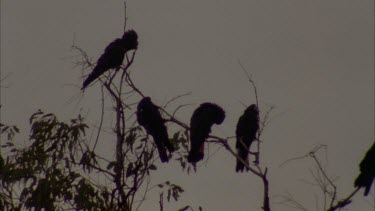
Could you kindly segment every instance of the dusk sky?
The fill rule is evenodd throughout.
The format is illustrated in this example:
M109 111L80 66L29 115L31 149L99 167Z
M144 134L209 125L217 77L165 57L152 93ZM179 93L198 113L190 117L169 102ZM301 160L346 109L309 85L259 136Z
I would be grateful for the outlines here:
M353 183L359 172L358 164L374 140L374 0L355 1L349 0L235 0L231 1L217 0L196 1L164 0L129 0L127 4L127 28L137 31L139 38L139 47L131 70L133 79L137 86L158 105L164 105L169 99L188 92L192 93L174 104L190 104L179 111L178 118L188 124L192 113L202 102L215 102L226 110L226 118L222 125L213 127L213 134L223 137L233 136L238 118L245 108L243 104L249 105L255 102L254 92L241 67L240 62L251 75L258 88L261 116L271 106L275 107L262 138L262 167L268 167L269 173L271 205L272 210L288 211L293 209L280 203L280 195L290 194L308 210L323 210L322 191L307 182L313 182L311 171L315 171L313 159L306 158L280 166L286 160L304 155L320 143L328 146L319 155L329 176L335 179L340 199L347 196L354 190ZM99 119L101 93L100 84L96 83L85 90L83 95L80 89L86 72L74 66L79 54L71 49L73 43L83 49L95 60L101 55L106 45L123 34L124 14L123 1L73 0L58 1L36 0L30 1L2 0L1 8L1 78L5 78L1 85L1 123L20 126L21 132L17 140L19 147L26 143L29 130L28 117L38 109L56 114L60 120L67 121L82 113L91 129L96 129ZM250 172L241 174L235 173L235 158L224 149L210 145L204 161L200 162L196 173L186 174L175 160L165 164L158 163L158 170L151 176L153 185L169 180L185 189L179 201L166 204L165 210L176 210L190 204L196 211L200 205L205 210L261 210L263 191L261 180ZM364 197L361 189L346 210L374 211L374 186L368 196ZM139 210L158 210L158 190L153 189ZM99 143L102 147L102 154L114 155L114 141L103 137ZM231 145L234 149L234 139Z

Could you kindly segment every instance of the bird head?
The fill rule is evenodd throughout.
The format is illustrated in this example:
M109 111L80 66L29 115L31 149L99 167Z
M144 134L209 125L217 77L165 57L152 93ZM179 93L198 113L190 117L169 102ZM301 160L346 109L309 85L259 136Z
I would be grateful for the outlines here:
M225 111L221 108L219 106L219 110L218 108L215 121L216 122L214 123L219 125L224 121L225 117Z
M122 37L124 48L126 48L128 50L136 50L138 46L138 37L137 33L133 30L127 30Z
M259 111L257 105L253 104L249 106L245 111L245 113L259 113Z
M201 104L201 106L205 107L209 112L211 116L210 118L212 119L213 123L220 125L224 120L225 118L225 112L221 107L216 104L212 103L203 103L205 104Z
M152 104L151 98L149 97L144 97L139 103L139 105L144 106L142 107L147 106Z

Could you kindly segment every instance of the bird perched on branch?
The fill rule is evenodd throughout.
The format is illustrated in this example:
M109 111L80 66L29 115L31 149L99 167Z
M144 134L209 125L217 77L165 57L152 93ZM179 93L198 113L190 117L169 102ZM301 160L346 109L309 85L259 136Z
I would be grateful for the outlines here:
M243 115L239 118L236 129L236 145L237 153L238 157L239 157L248 164L249 164L249 159L248 157L249 153L249 149L252 143L255 139L256 138L256 134L259 128L259 112L257 107L254 103L245 110ZM236 168L236 172L243 171L245 168L245 165L237 158ZM247 172L249 168L246 168Z
M138 46L138 40L137 42L138 37L137 33L133 30L127 30L122 37L117 39L113 41L105 48L104 53L100 57L97 62L96 66L83 83L81 90L85 89L89 84L95 80L106 71L110 69L118 69L122 65L125 55L125 53L131 50L136 50Z
M367 196L374 180L375 174L375 141L372 146L367 152L365 156L361 162L359 166L360 166L360 172L361 172L355 181L355 187L359 187L360 188L364 187L365 189L364 195Z
M173 145L170 143L166 126L164 125L165 121L162 117L159 111L157 106L152 103L150 97L144 97L139 103L137 109L137 119L138 123L146 129L147 133L153 137L154 141L159 153L159 156L162 162L168 162L168 157L166 149L171 153L175 150Z
M204 155L204 142L208 137L211 130L212 124L216 124L220 125L224 120L225 116L225 112L222 108L215 104L211 103L203 103L195 110L191 118L190 125L190 136L191 146L190 151L188 157L188 162L195 163L203 159Z

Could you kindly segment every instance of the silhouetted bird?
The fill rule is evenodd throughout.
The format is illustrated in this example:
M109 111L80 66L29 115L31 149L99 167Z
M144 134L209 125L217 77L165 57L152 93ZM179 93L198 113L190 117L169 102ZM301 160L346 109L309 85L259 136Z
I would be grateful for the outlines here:
M368 151L363 159L360 164L360 171L361 171L360 175L356 178L355 183L355 187L361 187L359 188L365 187L365 190L364 195L367 196L374 180L375 174L375 141L372 146Z
M125 32L122 38L119 38L111 42L105 49L104 53L100 57L97 62L96 66L83 83L81 90L85 89L91 82L95 80L106 71L113 68L118 69L122 65L124 58L126 52L132 50L136 50L138 46L138 40L137 42L138 37L137 33L133 30L128 30L130 31Z
M225 116L225 112L222 108L215 104L209 103L203 103L195 110L191 118L190 125L190 134L191 146L190 151L188 157L188 162L195 163L203 159L204 155L204 142L208 137L209 133L211 132L211 128L213 124L221 124L224 120Z
M259 128L259 112L257 107L254 103L245 110L243 115L239 118L236 129L236 144L237 152L238 156L248 164L249 164L249 159L248 157L249 153L249 149L252 143L255 139L256 138L256 134ZM240 172L239 171L243 172L245 165L238 159L237 158L236 168L236 172ZM248 168L245 169L248 171Z
M162 117L159 111L157 106L152 103L150 97L144 97L139 103L137 109L137 119L138 123L146 129L147 133L153 137L154 141L159 153L159 156L162 162L168 162L168 158L166 148L167 148L169 152L173 152L175 150L173 145L170 142L168 138L168 134L166 126L164 125L165 121Z

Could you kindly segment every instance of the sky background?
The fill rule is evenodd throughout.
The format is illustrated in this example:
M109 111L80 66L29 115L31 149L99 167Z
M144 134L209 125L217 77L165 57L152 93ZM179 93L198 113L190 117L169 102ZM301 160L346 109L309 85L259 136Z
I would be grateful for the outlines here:
M179 112L179 119L188 123L192 112L202 102L214 102L225 108L227 116L223 124L214 127L213 134L225 137L234 135L235 126L244 109L243 103L248 105L255 102L253 91L239 64L239 60L252 76L258 88L261 110L265 111L270 106L275 106L270 122L263 134L262 153L262 165L269 168L271 207L275 210L292 210L278 203L278 195L289 193L309 210L317 210L316 205L322 206L321 198L317 203L315 196L321 196L319 189L303 181L314 181L309 171L315 169L312 159L301 160L279 167L285 160L303 155L320 143L328 146L326 153L320 154L329 175L335 178L340 199L353 191L353 182L359 171L358 164L374 140L374 1L330 0L309 1L305 0L215 0L198 1L162 0L153 1L133 0L127 2L128 28L136 29L139 36L139 48L132 68L132 77L137 86L158 105L163 105L172 97L188 92L193 93L179 102L192 104ZM99 84L89 87L82 96L79 90L83 80L82 71L74 66L78 54L70 49L73 43L85 50L95 60L100 56L107 44L123 34L124 14L123 1L73 0L58 1L36 0L32 1L2 0L1 8L1 78L7 77L2 83L1 96L1 122L19 126L25 138L29 130L28 117L38 109L56 114L60 119L65 121L75 117L80 113L84 114L91 128L98 124L101 97ZM186 205L202 206L204 210L260 210L263 192L261 181L252 174L235 174L235 158L223 149L215 153L211 149L205 153L209 160L199 163L197 172L189 175L183 172L176 161L160 166L152 178L153 185L168 180L181 186L186 190L180 201L165 205L166 210L175 210ZM373 210L374 204L374 189L365 199L361 193L356 195L347 210ZM158 210L158 190L154 189L147 198L141 210ZM109 154L114 152L109 148L102 148ZM20 146L27 139L19 139ZM101 145L110 145L104 139Z

